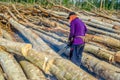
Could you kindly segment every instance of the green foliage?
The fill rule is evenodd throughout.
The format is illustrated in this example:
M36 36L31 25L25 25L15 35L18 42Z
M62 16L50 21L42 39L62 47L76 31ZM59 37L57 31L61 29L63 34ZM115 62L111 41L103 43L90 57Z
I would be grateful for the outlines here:
M53 0L49 0L50 1L56 4L61 4L67 7L73 7L71 6L75 7L88 10L94 9L96 6L96 8L100 8L101 4L101 1L102 1L102 9L111 10L115 10L113 9L120 10L120 0ZM47 2L47 0L0 0L1 1L10 2L14 2L27 3L34 4L35 3L46 6L47 5L49 4L50 6L51 4Z

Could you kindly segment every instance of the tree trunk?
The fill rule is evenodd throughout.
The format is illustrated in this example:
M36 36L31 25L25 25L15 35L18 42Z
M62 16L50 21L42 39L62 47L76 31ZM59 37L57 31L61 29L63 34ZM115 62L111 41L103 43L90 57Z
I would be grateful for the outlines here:
M7 51L10 51L14 53L18 53L20 56L21 54L19 53L22 53L26 54L28 51L28 50L32 48L31 44L28 44L16 42L12 42L8 40L1 38L0 39L0 46L1 46L5 47Z
M21 68L17 62L12 55L6 52L1 49L0 52L0 62L2 67L4 71L7 75L9 79L10 80L27 80L27 79L23 72Z
M89 26L88 28L91 32L92 34L93 32L97 33L110 36L111 37L115 38L119 40L120 38L120 36L118 34L106 32L107 31L100 30ZM88 33L89 33L89 32L88 31Z
M96 28L106 30L108 33L109 31L115 33L120 34L120 31L119 30L115 30L106 26L99 25L94 23L92 23L88 21L84 21L87 25L92 26L94 26Z
M120 70L120 69L106 62L98 60L98 59L89 55L85 53L83 53L82 62L83 65L89 69L94 72L98 75L99 75L105 79L106 80L120 80L120 72L119 74Z
M91 53L100 58L102 58L111 62L114 62L114 57L115 53L102 48L100 48L96 46L88 44L87 45L86 43L85 48L84 50ZM67 45L63 43L58 40L51 37L42 33L35 31L39 34L37 35L41 35L39 36L44 39L46 42L55 46L59 49L61 49L65 47ZM67 55L69 55L69 49L65 52L63 52ZM57 37L57 36L56 35L56 37Z
M28 78L28 79L33 80L46 80L46 79L43 73L40 69L29 62L24 60L23 60L21 61L20 62L20 63L22 67Z
M6 31L2 29L2 33L4 34L2 34L4 38L5 38L12 41L13 40L15 39L11 36L13 35L11 35Z
M93 41L97 42L102 43L110 47L112 47L120 49L120 41L116 39L106 36L98 36L86 34L88 35L86 35L87 39L88 39L92 41Z
M60 80L65 80L64 77L65 77L67 80L68 76L67 74L71 74L73 76L69 76L69 79L72 79L75 75L79 75L75 77L76 80L80 80L80 78L82 78L86 80L89 80L87 79L92 80L97 80L91 76L87 73L83 71L83 70L76 66L72 63L71 62L64 59L63 59L54 52L52 50L48 50L45 52L37 52L34 50L29 50L27 54L22 53L24 57L40 68L44 70L45 72L48 71L49 71L58 77L59 77L62 79ZM61 70L61 68L61 67L56 66L56 65L60 64L60 63L58 62L62 60L62 61L70 64L66 65L61 63L62 64L61 65L66 67L64 68L63 69L62 67L63 70ZM55 72L59 70L55 70L54 68L54 64L56 67L58 67L60 72L58 74ZM70 71L68 71L72 73L70 73L66 72L67 69L69 70L73 69L71 70L77 70L72 72ZM63 77L63 79L60 74L64 72L63 71L66 73L62 76L65 76ZM11 50L7 49L7 50L11 52L12 49L14 47L10 47L9 45L9 47ZM45 58L49 59L46 61ZM4 47L7 45L2 46ZM18 48L20 48L19 45ZM13 50L15 50L14 48ZM45 63L45 67L44 65ZM70 69L68 69L69 67ZM48 52L50 53L47 53ZM54 63L55 61L55 64Z
M88 44L85 44L84 52L85 50L85 52L89 52L100 58L107 60L110 62L114 62L114 58L115 52L113 52L106 50L102 48L100 48L96 46Z
M60 77L61 75L59 74L64 72L65 73L61 76L64 76L62 80L64 80L68 78L69 77L70 80L74 77L75 79L76 80L80 80L80 78L84 78L82 79L87 80L89 79L90 80L94 79L92 80L97 80L83 71L83 70L76 66L74 64L67 60L60 58L62 57L54 56L54 58L52 54L51 56L49 53L49 55L46 53L40 53L33 50L30 50L26 56L24 57L29 60L34 64L38 66L39 68L43 68L43 65L45 61L44 62L45 57L49 59L48 60L46 66L47 64L46 68L49 69L47 70L54 74L57 74L53 72L58 71L57 68L55 71L54 65L59 68L60 72L56 75L56 77ZM67 77L67 73L71 74L71 76L68 76ZM57 66L59 65L60 63L62 67ZM75 77L76 74L78 76ZM67 65L65 64L68 63ZM71 71L72 70L74 71Z

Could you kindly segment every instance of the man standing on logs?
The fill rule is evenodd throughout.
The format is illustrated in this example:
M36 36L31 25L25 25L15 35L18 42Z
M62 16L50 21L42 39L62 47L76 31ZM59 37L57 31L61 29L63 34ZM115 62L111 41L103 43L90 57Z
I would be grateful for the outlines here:
M70 25L70 32L68 42L70 43L67 45L71 46L70 57L71 61L77 65L80 66L81 64L82 52L83 52L85 41L84 43L85 35L86 31L87 33L87 29L85 25L82 21L82 20L78 18L75 12L70 12L70 13L67 19L69 19Z

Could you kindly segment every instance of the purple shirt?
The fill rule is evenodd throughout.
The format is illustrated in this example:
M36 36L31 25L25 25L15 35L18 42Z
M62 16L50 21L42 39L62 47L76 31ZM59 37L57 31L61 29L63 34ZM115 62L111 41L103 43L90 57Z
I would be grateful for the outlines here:
M71 21L70 26L70 30L69 39L73 38L73 45L85 44L84 43L84 41L82 40L83 39L77 36L85 36L85 34L87 31L87 29L85 25L82 21L81 19L77 18L75 18L75 19Z

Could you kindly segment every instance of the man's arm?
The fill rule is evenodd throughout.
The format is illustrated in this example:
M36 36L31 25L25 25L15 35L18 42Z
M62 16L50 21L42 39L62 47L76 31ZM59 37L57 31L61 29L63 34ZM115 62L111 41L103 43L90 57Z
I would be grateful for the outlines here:
M75 25L76 24L72 23L70 25L70 30L69 39L68 39L71 43L73 41L75 30Z

